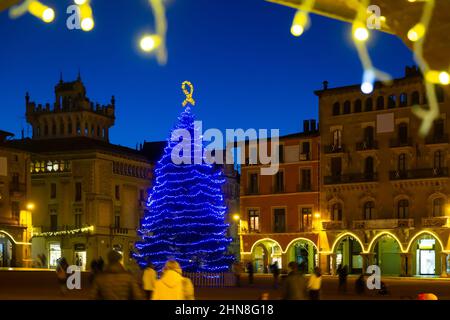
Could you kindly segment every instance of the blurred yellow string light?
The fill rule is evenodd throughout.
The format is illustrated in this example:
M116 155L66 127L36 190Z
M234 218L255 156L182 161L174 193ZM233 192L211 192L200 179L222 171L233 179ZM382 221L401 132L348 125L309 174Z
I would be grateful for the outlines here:
M88 0L83 1L79 0L76 0L75 3L77 3L77 1L82 3L83 4L79 5L80 11L81 28L82 30L87 32L91 31L94 27L95 25L92 8Z
M413 105L412 110L418 117L422 119L422 123L419 129L419 134L422 136L426 136L430 130L433 124L433 121L439 117L439 108L435 88L435 84L438 83L444 84L449 79L446 77L447 71L436 71L430 70L429 66L423 55L423 45L425 41L427 30L431 20L435 4L435 0L425 0L420 22L410 29L407 36L413 43L414 57L421 71L425 78L425 87L429 109L426 110L418 105ZM417 32L417 40L414 34L411 33ZM413 39L409 38L412 36Z
M149 3L152 9L154 15L155 21L156 34L150 35L151 34L146 34L142 36L139 43L142 50L147 53L151 52L155 50L157 60L160 65L165 65L167 62L166 35L167 29L167 24L164 4L163 4L162 0L149 0Z
M54 21L55 15L55 11L51 8L43 4L39 1L35 0L25 0L19 5L14 6L10 8L9 12L9 16L14 19L19 17L28 12L29 13L47 23Z
M298 37L302 35L306 29L308 29L310 24L309 13L312 9L315 3L315 0L305 0L299 8L296 13L293 19L290 31L292 35Z

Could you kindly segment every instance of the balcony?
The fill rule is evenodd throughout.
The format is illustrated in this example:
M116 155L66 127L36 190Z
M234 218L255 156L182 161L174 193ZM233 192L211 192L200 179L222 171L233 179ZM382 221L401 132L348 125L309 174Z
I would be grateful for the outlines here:
M298 184L297 187L297 192L312 192L314 191L311 184L307 185L309 184L302 185L304 184Z
M440 136L435 136L427 137L425 140L425 144L445 144L449 143L449 136L447 135L438 135Z
M111 229L111 233L114 234L127 235L129 230L130 229L125 228L117 227L112 226Z
M11 183L9 187L10 195L12 196L16 195L17 196L24 195L26 192L26 184L24 183Z
M322 221L322 225L323 229L328 230L341 230L345 229L345 226L343 221Z
M357 142L355 146L357 152L358 151L373 150L377 150L378 148L378 141L363 141L361 142Z
M422 218L422 227L449 227L449 217L442 216L444 217L436 217Z
M259 194L259 188L255 187L249 187L251 188L247 188L246 191L246 195L255 195Z
M286 188L282 185L280 186L273 186L272 189L272 193L282 193L286 192L285 189Z
M302 161L308 161L312 160L312 153L310 152L308 153L301 153L299 156L299 160Z
M397 180L416 179L433 178L448 177L448 167L442 167L440 168L431 168L417 169L400 171L398 170L394 171L390 171L390 180Z
M353 220L353 229L386 229L403 228L407 228L414 227L414 219L373 219L369 220Z
M374 182L378 180L378 178L377 173L373 172L375 173L361 173L347 174L332 176L325 176L324 179L324 184L328 185L335 184L357 183L372 182Z
M327 154L337 153L341 153L344 152L345 148L345 146L343 145L338 145L332 144L334 145L325 145L324 148L324 152Z
M403 139L396 138L390 139L389 144L390 148L405 147L412 147L413 143L412 138L410 137L406 138L401 138Z

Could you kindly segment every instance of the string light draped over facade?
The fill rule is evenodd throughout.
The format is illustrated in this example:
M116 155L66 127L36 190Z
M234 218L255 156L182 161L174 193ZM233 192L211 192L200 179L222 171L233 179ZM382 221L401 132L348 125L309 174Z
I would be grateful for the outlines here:
M192 102L190 100L180 116L174 130L183 129L190 133L190 163L175 164L171 157L172 151L180 141L173 141L169 138L162 157L155 167L153 187L149 196L146 213L142 221L139 233L141 240L136 243L137 252L134 257L142 267L151 261L160 271L168 259L174 259L178 261L185 272L226 272L233 260L232 256L226 254L227 248L231 240L225 236L228 225L224 223L226 209L222 189L225 179L220 167L205 162L203 157L200 165L193 160L198 160L194 154L200 150L204 155L204 147L201 141L199 129L194 126L194 116L191 109Z

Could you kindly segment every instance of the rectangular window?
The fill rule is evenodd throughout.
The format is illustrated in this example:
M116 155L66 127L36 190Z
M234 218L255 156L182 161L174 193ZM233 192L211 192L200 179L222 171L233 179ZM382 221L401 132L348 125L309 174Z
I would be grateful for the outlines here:
M82 183L80 182L76 182L75 187L75 200L76 202L80 202L82 199Z
M252 210L248 210L249 224L249 231L252 232L259 232L260 230L260 218L259 211L254 209L250 209Z
M284 208L280 208L278 209L274 209L274 232L277 233L281 233L285 232L285 210Z
M311 160L311 153L310 146L310 142L303 142L302 145L302 155L301 160Z
M258 174L256 173L251 173L249 177L249 189L250 193L258 193Z
M74 214L75 229L76 228L81 228L82 226L82 209L80 208L76 208Z
M114 227L116 228L120 228L120 215L118 215L116 214L114 218Z
M302 169L301 172L301 191L311 191L311 170L309 169Z
M55 209L51 209L53 210L50 210L50 231L57 231L58 225L58 217L57 213Z
M20 203L16 201L12 201L14 202L11 202L11 206L12 216L13 219L17 219L17 221L20 217Z
M284 145L279 145L278 151L279 153L279 162L282 163L284 162Z
M340 157L334 157L332 158L331 159L331 174L334 178L335 177L341 176L342 170L342 161Z
M305 232L305 231L309 231L311 230L312 222L312 208L302 208L301 211L301 230Z
M115 198L116 200L120 200L120 187L121 186L117 185L115 187Z
M284 172L282 171L280 171L276 173L275 178L275 192L284 192Z
M55 199L56 197L56 183L51 183L50 188L50 197L51 199Z

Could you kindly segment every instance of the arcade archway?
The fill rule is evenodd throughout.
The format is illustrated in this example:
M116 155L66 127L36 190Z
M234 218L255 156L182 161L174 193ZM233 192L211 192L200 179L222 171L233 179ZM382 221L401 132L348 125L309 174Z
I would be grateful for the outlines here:
M334 246L334 252L336 255L336 267L339 267L339 265L346 266L349 274L359 274L362 272L363 264L363 258L361 254L363 252L363 248L361 243L359 239L352 235L346 235L337 240Z
M392 275L399 276L401 273L401 246L399 242L392 236L388 234L384 234L375 239L371 249L374 255L373 258L373 263L379 266L381 271L381 275Z
M269 239L265 239L257 242L252 246L252 259L254 266L254 273L270 273L270 265L277 262L279 269L282 265L282 251L280 245L276 241Z
M12 267L13 265L14 242L7 234L1 231L0 232L0 267Z
M290 243L287 249L287 256L288 262L293 261L297 263L302 271L306 273L311 273L314 271L314 267L318 266L318 254L316 245L310 240L301 238L303 239L296 239Z
M441 260L442 244L439 238L435 235L429 232L422 232L415 236L410 242L408 246L408 250L411 254L412 258L411 265L413 275L426 276L437 276L441 274L442 267L441 265L442 261Z

